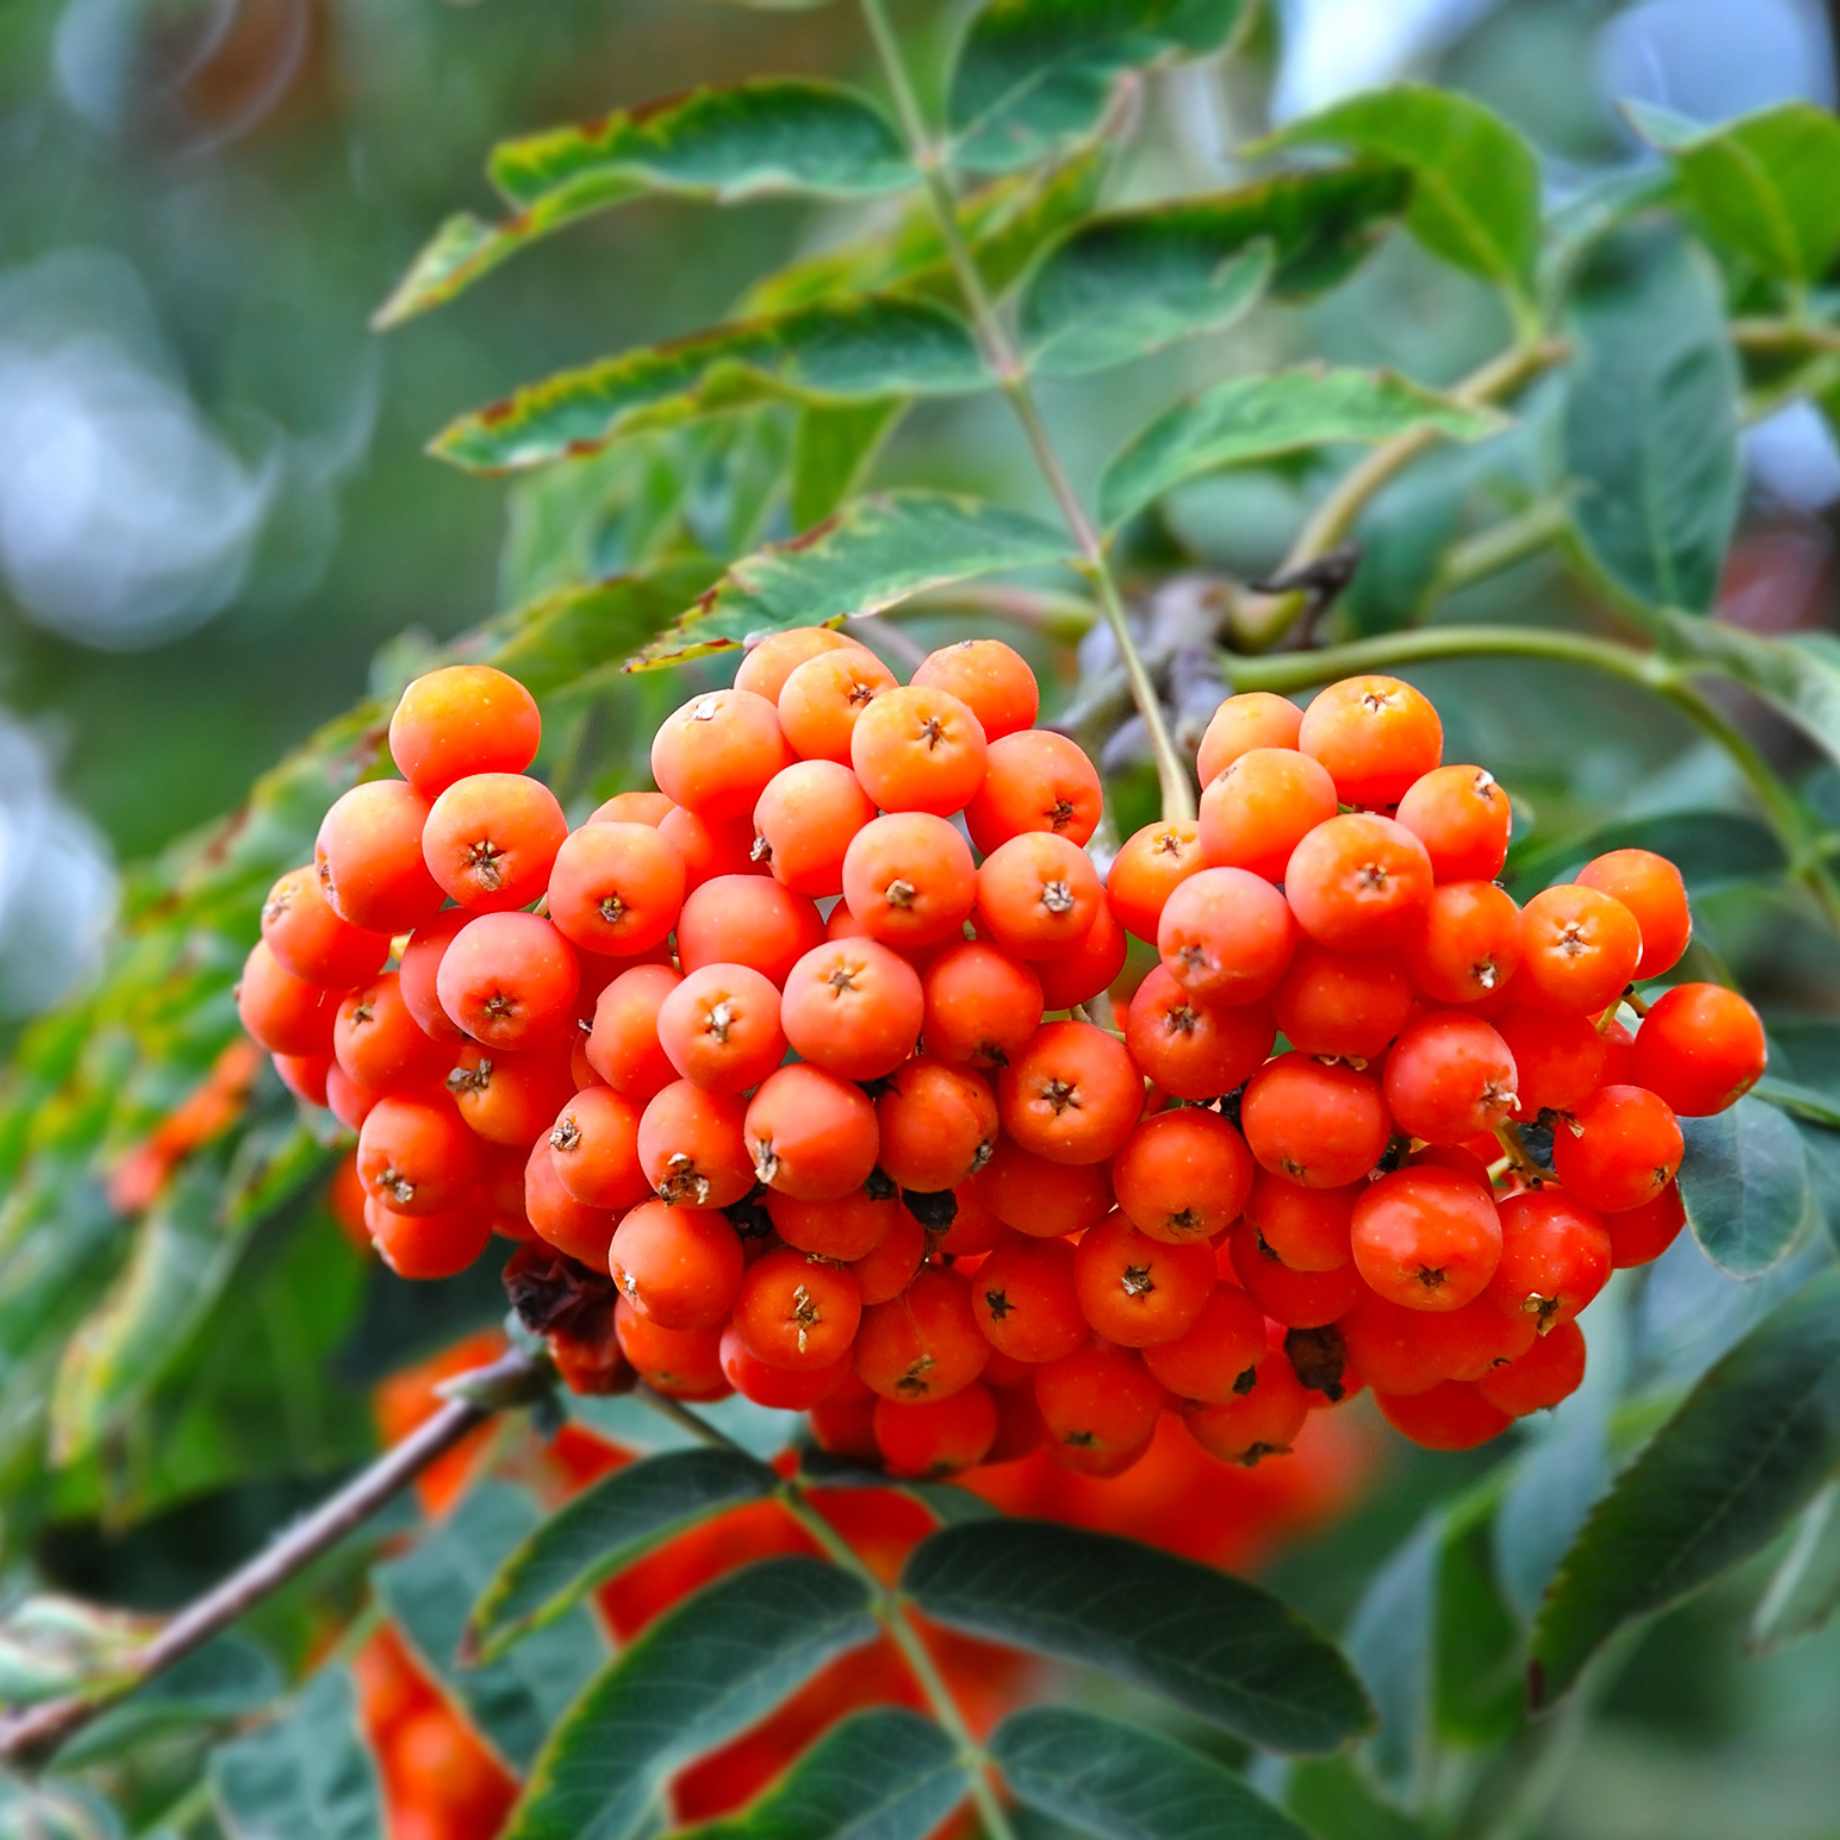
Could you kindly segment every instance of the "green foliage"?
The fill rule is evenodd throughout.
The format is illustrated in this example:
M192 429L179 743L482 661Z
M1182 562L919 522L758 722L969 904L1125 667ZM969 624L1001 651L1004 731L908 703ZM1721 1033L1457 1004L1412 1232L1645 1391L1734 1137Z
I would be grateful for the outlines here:
M211 1762L211 1788L232 1840L257 1840L260 1836L297 1833L324 1836L326 1840L372 1840L383 1828L383 1811L376 1768L357 1730L355 1697L348 1673L330 1668L315 1675L283 1718L219 1749Z
M1795 1127L1779 1108L1748 1095L1729 1110L1709 1118L1681 1120L1688 1147L1680 1176L1680 1190L1695 1237L1713 1262L1736 1278L1756 1277L1785 1257L1810 1223L1814 1205L1810 1172Z

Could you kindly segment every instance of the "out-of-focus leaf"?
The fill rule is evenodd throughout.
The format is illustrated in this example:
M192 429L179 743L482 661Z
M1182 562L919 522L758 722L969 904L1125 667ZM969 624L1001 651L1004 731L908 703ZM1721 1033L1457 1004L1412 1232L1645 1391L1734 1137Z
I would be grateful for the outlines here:
M1555 1703L1573 1686L1589 1659L1618 1630L1683 1598L1765 1547L1814 1496L1840 1459L1840 1273L1827 1271L1786 1300L1706 1373L1680 1408L1622 1474L1593 1512L1555 1579L1534 1629L1530 1687L1535 1707Z
M505 1829L505 1840L612 1840L636 1833L662 1784L675 1769L755 1722L835 1656L870 1640L877 1629L864 1583L849 1572L803 1557L757 1563L722 1578L653 1623L584 1689L550 1734Z
M1423 1840L1423 1828L1379 1798L1347 1757L1298 1760L1289 1765L1285 1788L1285 1805L1317 1840Z
M597 1583L634 1561L660 1541L736 1503L767 1496L778 1484L769 1467L728 1449L701 1447L646 1458L601 1479L547 1518L508 1552L467 1619L465 1643L482 1660L490 1660L531 1631L548 1624L582 1599Z
M43 1779L30 1781L0 1776L0 1835L6 1840L118 1840L124 1831L116 1811L100 1794L81 1784Z
M1840 252L1840 203L1832 179L1840 160L1840 124L1828 110L1806 102L1787 102L1706 128L1658 107L1631 102L1624 109L1638 131L1671 159L1687 202L1713 241L1739 252L1765 274L1787 282L1809 284L1822 279Z
M730 323L663 345L635 350L543 380L453 422L430 444L430 452L470 471L500 473L594 452L622 437L778 401L809 403L862 401L890 396L960 394L988 387L993 380L964 321L943 308L915 300L882 296L803 307L777 318Z
M1572 296L1571 329L1577 351L1569 368L1562 443L1567 474L1579 484L1571 505L1574 525L1588 554L1618 589L1643 603L1703 611L1712 602L1737 513L1741 468L1738 449L1737 374L1717 281L1703 256L1671 237L1626 232L1602 244L1581 273Z
M1756 1607L1746 1640L1754 1652L1770 1653L1823 1630L1840 1607L1840 1483L1829 1483L1809 1504L1797 1522L1792 1540Z
M1437 1580L1432 1692L1435 1726L1441 1742L1483 1749L1507 1742L1524 1718L1524 1697L1520 1673L1522 1631L1505 1603L1496 1574L1491 1529L1500 1496L1491 1486L1451 1508L1445 1525Z
M1300 1828L1225 1766L1166 1736L1078 1709L1042 1706L1014 1712L993 1734L988 1748L1007 1782L1022 1801L1098 1840L1238 1840L1308 1840Z
M592 214L655 191L698 197L725 204L764 194L791 193L840 198L874 196L912 184L917 176L887 119L866 98L837 85L793 78L760 78L728 88L703 87L678 97L501 143L490 155L489 173L515 214L495 224L463 211L444 222L372 321L381 330L448 301L525 246Z
M1350 273L1404 206L1410 185L1397 169L1356 165L1277 177L1233 191L1109 214L1083 224L1045 255L1027 280L1018 309L1021 338L1032 367L1047 374L1076 375L1140 358L1174 341L1223 328L1268 291L1297 300L1332 287Z
M1749 1094L1726 1111L1710 1117L1681 1119L1687 1149L1678 1180L1690 1225L1703 1250L1721 1269L1738 1278L1754 1278L1783 1259L1811 1221L1814 1205L1809 1169L1795 1126L1776 1108Z
M285 1717L214 1751L209 1767L216 1808L232 1840L279 1840L279 1836L312 1835L315 1840L371 1840L384 1831L383 1806L375 1764L358 1731L356 1694L348 1672L332 1668L311 1679Z
M807 407L798 413L789 490L789 511L794 528L807 529L831 515L842 501L854 491L908 406L898 399L856 405Z
M973 19L960 46L950 85L948 110L956 163L977 170L1000 171L1035 162L1098 126L1119 76L1174 60L1203 56L1228 46L1255 10L1251 0L988 0Z
M1429 1752L1429 1711L1432 1693L1437 1573L1442 1544L1440 1523L1435 1515L1426 1519L1383 1563L1369 1582L1346 1634L1346 1650L1373 1701L1378 1727L1360 1753L1364 1769L1394 1800L1411 1803Z
M1583 834L1549 836L1539 830L1511 851L1507 880L1510 891L1523 900L1599 854L1618 848L1644 848L1666 856L1679 866L1690 890L1783 873L1787 860L1779 839L1755 818L1713 810L1691 810L1635 819L1615 818Z
M1799 1117L1796 1126L1810 1170L1812 1191L1816 1207L1825 1219L1830 1238L1840 1247L1840 1131Z
M605 1657L605 1643L586 1608L569 1608L511 1651L479 1667L456 1668L469 1613L510 1553L530 1538L541 1520L536 1504L520 1489L488 1480L472 1487L449 1518L426 1533L412 1552L377 1569L374 1582L381 1601L431 1671L463 1705L472 1723L515 1772L526 1770L564 1709Z
M966 1772L952 1740L936 1724L904 1709L884 1708L854 1714L833 1727L797 1756L789 1769L744 1809L728 1818L682 1830L681 1840L925 1840L967 1794Z
M1370 1726L1372 1709L1342 1654L1278 1600L1250 1584L1132 1542L1045 1522L990 1520L943 1529L914 1550L903 1575L903 1588L929 1615L956 1628L1103 1670L1160 1694L1192 1713L1273 1749L1308 1752L1332 1749Z
M1647 165L1610 171L1587 183L1547 214L1542 259L1542 287L1549 294L1560 294L1568 287L1574 271L1601 239L1644 211L1667 201L1674 189L1674 177L1668 169Z
M1227 379L1151 421L1108 465L1099 488L1102 522L1113 527L1178 484L1207 472L1332 443L1377 443L1409 431L1429 430L1458 441L1474 441L1500 430L1506 423L1498 411L1470 407L1389 372L1305 367L1268 375Z
M20 1706L106 1685L121 1672L156 1626L153 1620L67 1596L49 1593L31 1596L10 1607L0 1622L0 1705Z
M1259 154L1305 145L1334 144L1404 167L1412 176L1412 194L1406 213L1407 228L1433 253L1522 299L1529 295L1539 238L1539 175L1532 152L1520 135L1491 110L1464 96L1422 86L1404 85L1357 96L1287 125L1246 151Z
M140 1744L178 1730L227 1722L259 1710L281 1693L284 1684L279 1669L264 1650L234 1634L220 1636L145 1683L109 1709L58 1750L58 1764L61 1770L83 1769L104 1760L116 1758Z
M823 624L884 609L927 589L1003 571L1040 566L1066 558L1070 539L1039 520L971 499L927 491L901 491L855 499L839 515L787 543L769 547L737 563L682 618L636 655L629 669L650 669L737 645L751 633L790 625Z
M1727 675L1771 703L1831 759L1840 760L1840 644L1831 633L1809 632L1780 636L1753 633L1721 621L1689 618L1663 610L1657 619L1673 652L1685 661Z

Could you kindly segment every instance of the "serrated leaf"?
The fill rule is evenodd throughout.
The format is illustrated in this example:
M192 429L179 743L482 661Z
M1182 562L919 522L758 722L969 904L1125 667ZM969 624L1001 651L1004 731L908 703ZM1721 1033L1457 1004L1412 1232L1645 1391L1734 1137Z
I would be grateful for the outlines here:
M1372 1714L1365 1695L1341 1653L1279 1601L1253 1585L1130 1541L1043 1522L992 1520L944 1529L920 1545L907 1562L902 1587L931 1617L974 1634L1095 1667L1163 1695L1186 1710L1273 1749L1327 1751L1368 1727Z
M594 1586L666 1539L730 1505L767 1496L778 1484L771 1468L737 1452L703 1446L640 1460L601 1479L547 1518L507 1553L467 1617L464 1641L468 1652L487 1662L532 1631L552 1622L581 1600Z
M356 1695L347 1672L332 1669L313 1677L284 1718L214 1751L208 1766L216 1810L232 1840L281 1840L281 1836L312 1835L315 1840L371 1840L384 1831L384 1811L376 1768L358 1732Z
M1741 475L1737 417L1737 374L1718 286L1705 257L1675 240L1629 232L1603 243L1578 279L1570 317L1576 352L1569 369L1562 437L1564 466L1579 487L1571 500L1573 524L1586 551L1617 588L1641 602L1702 611L1712 603L1737 514Z
M792 625L834 623L847 617L874 613L926 590L999 572L1040 566L1067 558L1071 540L1040 520L967 498L916 489L855 499L835 518L786 543L768 547L739 562L674 625L636 655L628 669L650 669L740 644L750 633Z
M453 422L430 444L430 452L471 472L505 472L590 453L626 436L774 402L839 403L892 396L962 394L988 387L993 380L964 321L942 307L916 300L884 296L816 304L774 318L736 322L552 376Z
M683 1830L679 1840L925 1840L967 1794L967 1777L955 1744L936 1724L904 1709L887 1708L857 1713L829 1729L797 1757L789 1770L743 1810L727 1818Z
M1707 128L1652 105L1630 102L1624 110L1639 133L1671 159L1688 204L1712 240L1742 254L1764 274L1804 285L1822 279L1840 251L1840 202L1832 178L1840 162L1840 124L1830 112L1807 102L1787 102Z
M730 87L703 87L674 98L500 143L490 155L489 173L515 214L496 224L462 212L444 222L372 321L385 329L451 299L524 247L593 214L653 192L698 197L724 205L762 194L788 193L830 198L874 197L915 183L917 176L888 120L865 98L839 85L789 78L760 78Z
M1227 326L1268 290L1290 299L1302 299L1337 284L1360 262L1380 231L1400 214L1410 185L1397 169L1359 165L1277 177L1233 191L1109 214L1081 225L1045 255L1028 279L1019 304L1019 333L1032 368L1048 374L1077 375L1142 357L1174 341Z
M1204 473L1333 443L1375 444L1410 431L1427 430L1456 441L1477 441L1507 425L1498 411L1468 406L1391 373L1309 366L1269 375L1229 378L1151 421L1107 466L1099 489L1102 523L1113 528L1174 487Z
M1530 294L1539 237L1539 176L1534 156L1522 137L1495 113L1467 97L1422 86L1404 85L1357 96L1287 125L1245 151L1256 155L1303 145L1336 144L1400 166L1411 174L1413 185L1405 220L1412 234L1432 252L1523 300Z
M525 1491L489 1480L474 1485L449 1517L429 1530L410 1553L377 1569L373 1582L381 1602L431 1672L462 1705L471 1723L515 1772L527 1768L565 1708L605 1658L605 1643L591 1615L580 1606L565 1612L510 1651L479 1667L456 1666L471 1608L489 1586L509 1553L532 1537L541 1516Z
M758 1720L832 1658L871 1639L877 1630L866 1585L852 1574L808 1558L761 1562L727 1575L656 1621L581 1692L549 1737L506 1827L504 1840L614 1840L636 1832L660 1787L673 1771Z
M282 1674L265 1650L235 1635L224 1635L182 1659L115 1704L58 1750L58 1766L64 1770L82 1769L119 1756L146 1741L172 1732L225 1722L258 1711L283 1691Z
M1814 1204L1807 1162L1795 1126L1776 1108L1748 1094L1726 1111L1711 1117L1680 1120L1687 1146L1678 1181L1692 1231L1709 1258L1733 1277L1752 1278L1770 1269L1786 1256L1811 1219Z
M948 107L955 163L975 170L1000 171L1031 163L1097 127L1120 75L1171 61L1205 55L1227 47L1255 11L1251 0L987 0L966 31L951 78Z
M1829 1270L1787 1299L1705 1374L1679 1409L1624 1471L1591 1515L1549 1591L1534 1630L1529 1689L1535 1707L1554 1703L1570 1689L1595 1652L1622 1627L1677 1602L1765 1547L1813 1497L1840 1459L1840 1273Z
M1035 1706L1012 1714L993 1734L988 1749L1019 1799L1096 1840L1297 1840L1308 1840L1302 1829L1255 1792L1233 1771L1172 1738L1073 1708Z
M1840 1483L1830 1483L1802 1510L1792 1540L1756 1607L1747 1634L1747 1645L1757 1653L1770 1653L1823 1630L1840 1608Z

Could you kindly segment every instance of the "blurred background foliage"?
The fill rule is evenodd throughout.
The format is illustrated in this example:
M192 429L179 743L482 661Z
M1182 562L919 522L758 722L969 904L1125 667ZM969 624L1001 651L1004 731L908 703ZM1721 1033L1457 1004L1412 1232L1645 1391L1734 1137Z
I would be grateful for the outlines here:
M486 207L481 150L502 136L761 71L863 77L867 56L854 11L746 12L696 0L19 0L0 19L0 565L0 1049L93 970L116 913L158 893L131 868L233 807L260 772L370 689L392 689L434 645L553 585L621 562L621 532L603 527L581 555L564 485L502 487L428 462L421 447L454 414L530 377L722 319L755 276L898 215L901 203L828 209L772 199L718 217L699 204L647 198L585 224L440 314L379 340L367 319L435 222L458 202ZM187 1189L248 1195L252 1217L295 1193L226 1289L200 1282L196 1346L213 1352L153 1386L127 1422L181 1483L115 1492L136 1458L114 1433L45 1493L15 1462L10 1508L56 1583L148 1608L199 1588L374 1440L355 1401L391 1360L494 1314L492 1277L417 1290L365 1277L302 1182L318 1156L270 1084L236 1151L203 1158L161 1205L198 1263L233 1255L186 1214ZM1246 55L1158 76L1114 198L1221 188L1245 173L1233 150L1274 124L1376 83L1421 75L1492 104L1538 147L1550 205L1651 160L1615 106L1632 97L1712 121L1792 97L1834 103L1834 29L1814 0L1279 0ZM1758 1567L1659 1625L1542 1767L1563 1772L1542 1835L1606 1840L1840 1834L1840 1759L1829 1742L1840 1633L1740 1663ZM1674 716L1613 681L1523 662L1432 665L1417 673L1448 715L1451 758L1484 758L1513 791L1531 850L1662 813L1742 811L1731 765ZM1500 345L1499 305L1482 286L1395 237L1347 284L1300 312L1256 311L1230 332L1098 377L1043 384L1044 409L1082 487L1156 404L1220 376L1317 355L1446 383ZM1744 512L1718 617L1766 632L1832 627L1839 457L1820 408L1799 404L1748 429ZM1830 939L1771 891L1768 839L1741 820L1677 828L1705 943L1776 1016L1840 1013ZM1534 499L1554 416L1534 393L1511 440L1439 456L1379 502L1363 527L1365 574L1335 617L1344 636L1387 626L1473 503L1508 513ZM1196 567L1250 579L1277 561L1321 483L1308 466L1220 474L1180 490L1132 539L1138 580ZM1383 1555L1468 1471L1465 1460L1393 1455L1369 1509L1281 1561L1276 1588L1327 1626L1341 1626ZM882 478L1043 502L997 401L921 403L883 460ZM1663 1266L1630 1313L1631 1360L1679 1354L1697 1371L1746 1324L1683 1257ZM1556 566L1535 559L1466 593L1465 615L1563 625L1592 615ZM934 81L964 8L914 4L900 11L917 67ZM712 442L707 546L718 554L747 456ZM110 1270L115 1221L101 1195L59 1258ZM1789 773L1813 759L1785 726L1731 705ZM0 1435L42 1410L46 1374L13 1370ZM221 1005L171 1077L192 1082L228 1030ZM1825 817L1840 819L1840 783L1815 780ZM223 983L227 963L174 968ZM146 1093L145 1119L181 1094Z

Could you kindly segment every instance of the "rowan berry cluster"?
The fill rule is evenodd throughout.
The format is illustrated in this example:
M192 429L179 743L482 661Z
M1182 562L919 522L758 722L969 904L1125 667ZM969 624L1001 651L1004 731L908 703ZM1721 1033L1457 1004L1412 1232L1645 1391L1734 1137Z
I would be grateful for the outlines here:
M1616 1267L1655 1258L1682 1225L1677 1117L1730 1105L1763 1071L1763 1030L1743 998L1710 984L1676 985L1630 1031L1619 1017L1634 982L1672 969L1690 936L1681 877L1661 857L1619 850L1519 907L1501 887L1510 803L1479 766L1443 764L1439 717L1415 688L1378 675L1329 686L1305 709L1260 693L1227 699L1200 745L1200 819L1153 823L1126 841L1103 879L1088 847L1103 815L1100 776L1075 742L1036 727L1037 685L1024 659L997 640L966 640L928 656L905 685L865 646L829 629L778 632L748 651L732 686L692 697L653 739L654 792L619 793L575 829L537 778L538 709L517 682L484 666L443 669L409 686L389 729L400 778L358 785L326 814L313 863L277 883L239 991L244 1022L296 1090L356 1129L367 1224L381 1255L405 1277L446 1275L479 1256L492 1233L539 1242L618 1287L602 1347L558 1350L566 1376L589 1387L633 1371L661 1392L809 1410L818 1441L915 1475L1010 1459L1046 1443L1077 1470L1116 1475L1142 1455L1167 1410L1214 1456L1246 1463L1289 1448L1309 1412L1372 1386L1387 1418L1416 1442L1464 1448L1570 1393L1584 1371L1578 1317ZM1101 1021L1135 935L1158 955L1113 1029Z

